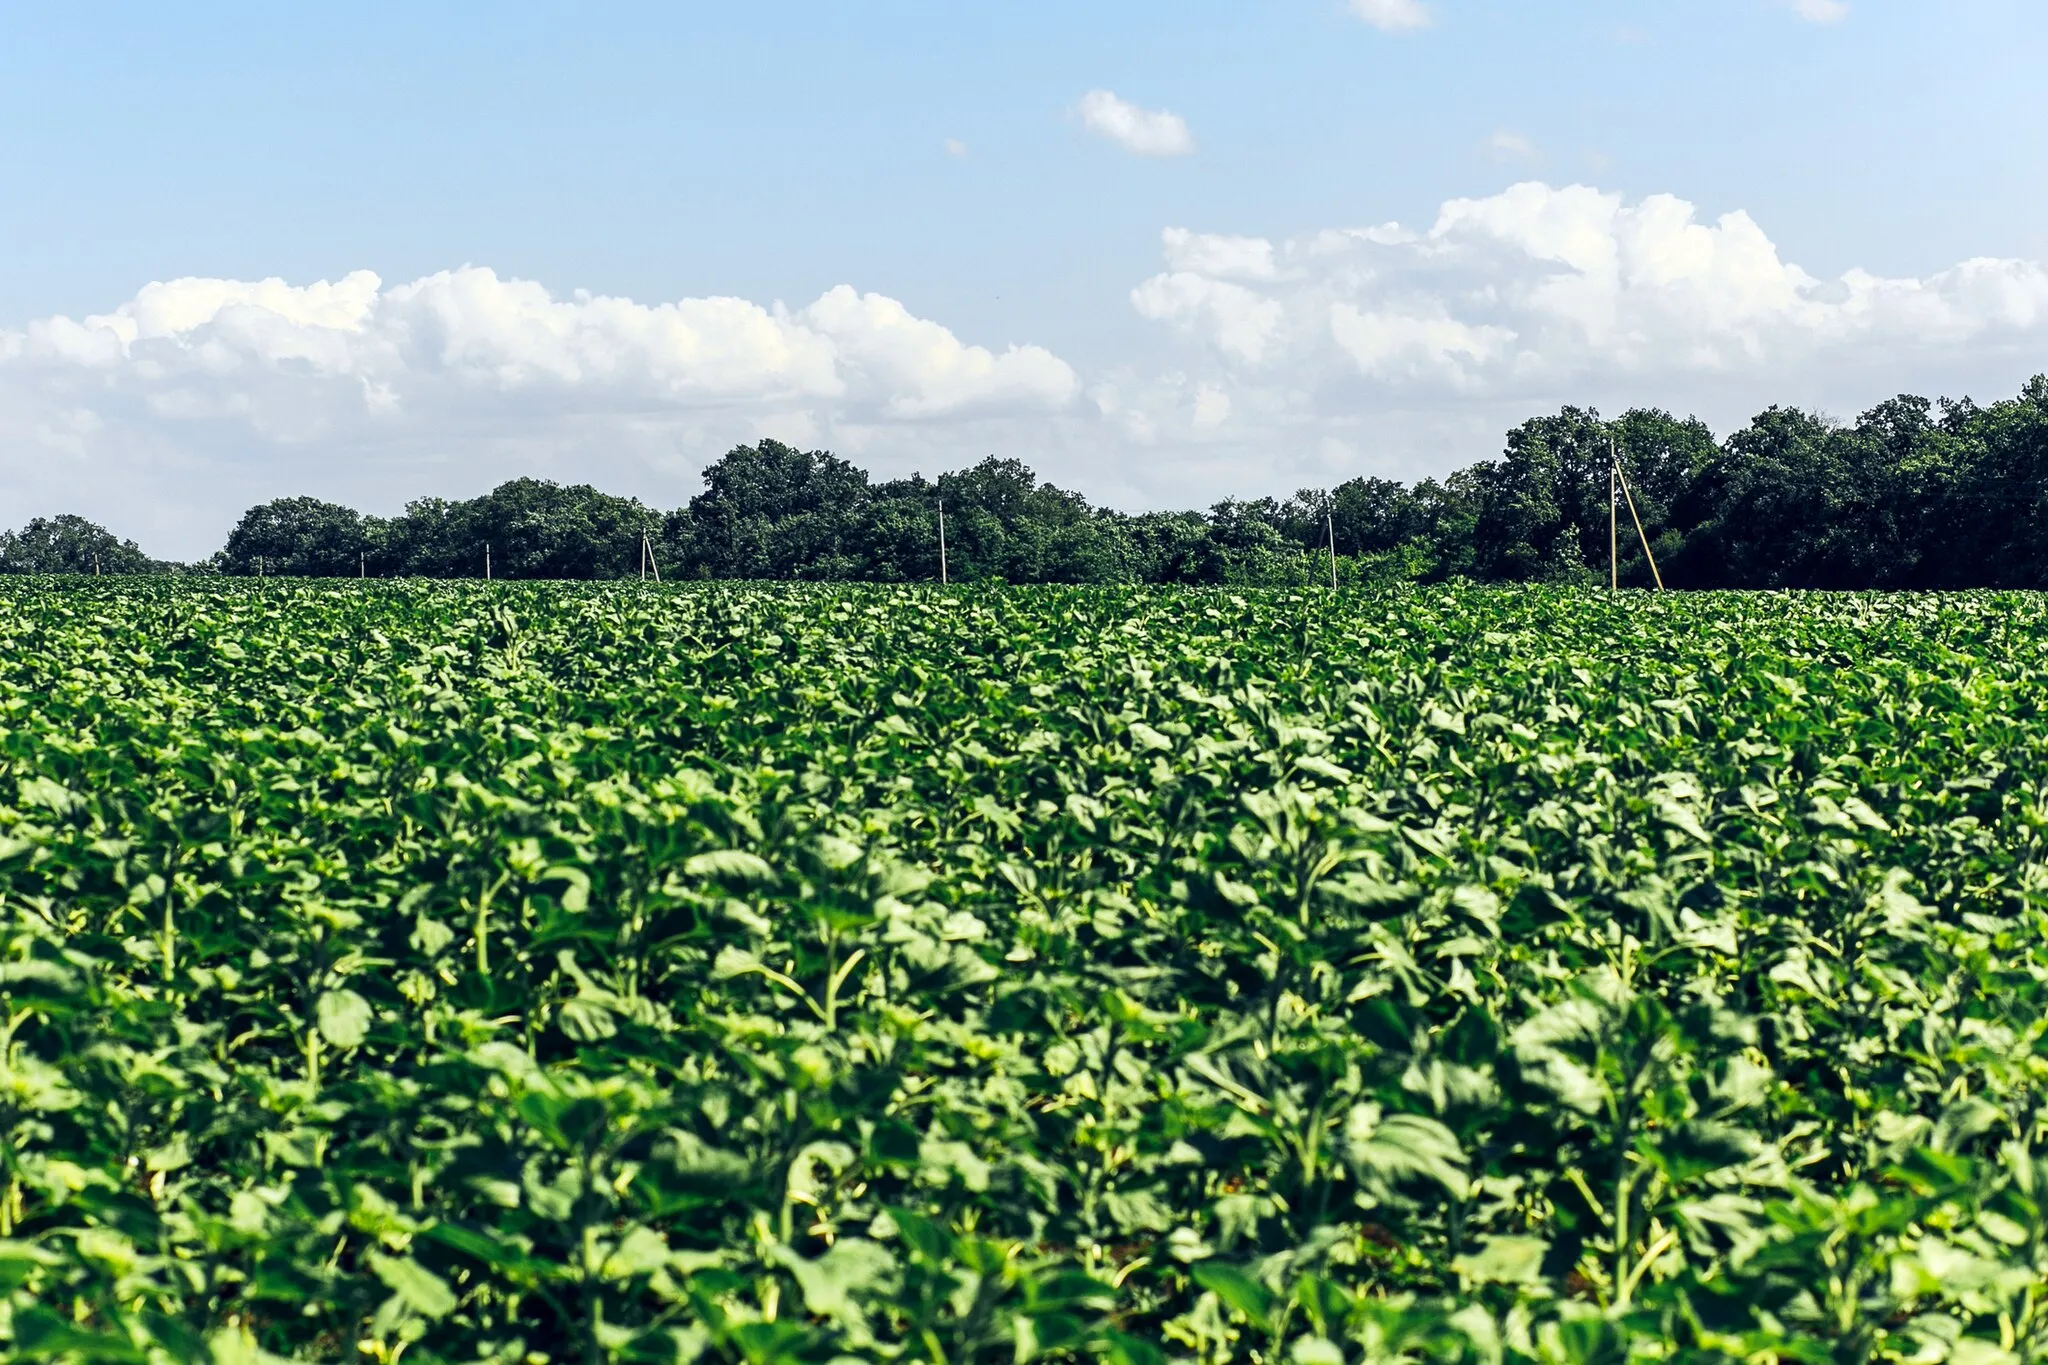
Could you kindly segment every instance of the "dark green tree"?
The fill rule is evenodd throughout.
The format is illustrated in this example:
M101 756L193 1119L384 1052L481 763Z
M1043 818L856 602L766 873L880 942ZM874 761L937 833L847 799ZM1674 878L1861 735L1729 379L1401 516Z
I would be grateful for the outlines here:
M1196 551L1197 581L1208 583L1275 586L1305 581L1313 571L1304 537L1313 518L1272 498L1226 500L1211 506L1207 542Z
M777 441L764 440L754 446L737 446L704 471L705 490L689 503L693 530L691 571L705 577L728 578L842 580L862 577L863 565L857 553L859 522L872 496L866 472L825 451L802 451Z
M123 540L97 524L77 515L63 514L48 518L34 518L18 532L0 532L0 574L147 574L165 572L172 566L150 559L132 540Z
M1338 553L1348 555L1383 554L1420 538L1427 529L1426 510L1414 492L1397 481L1374 477L1349 479L1332 490L1331 502Z
M1135 576L1143 582L1192 584L1208 581L1212 568L1220 582L1222 560L1210 536L1209 522L1198 512L1149 512L1126 518L1122 525L1133 547Z
M961 580L988 579L1019 583L1073 580L1074 571L1091 560L1092 513L1084 497L1044 483L1021 461L988 457L969 469L939 476L933 494L946 502L950 569Z
M865 577L884 582L938 581L939 575L937 491L922 475L881 485L861 516L848 548L865 568Z
M1923 586L1942 577L1942 548L1932 534L1941 503L1966 461L1962 444L1936 420L1933 403L1914 395L1900 395L1862 414L1854 427L1832 434L1824 529L1819 548L1823 566L1822 586L1844 588L1901 588Z
M1567 407L1555 416L1532 419L1510 432L1502 458L1473 467L1477 490L1471 554L1476 577L1510 581L1596 581L1607 578L1611 530L1622 583L1646 587L1654 581L1625 498L1620 495L1610 527L1610 470L1619 465L1645 533L1667 558L1679 553L1685 536L1673 513L1717 451L1710 431L1695 419L1682 421L1661 410L1638 409L1605 423L1595 410Z
M259 574L320 577L354 576L372 569L366 560L381 538L372 535L372 520L347 507L304 496L275 499L248 510L232 531L216 562L223 573L240 576Z
M1701 588L1740 587L1767 588L1824 585L1826 558L1822 550L1832 496L1828 487L1835 474L1830 446L1835 427L1818 415L1775 406L1754 418L1748 427L1729 436L1681 501L1680 516L1692 528L1672 565L1673 584Z
M1711 431L1697 418L1680 419L1661 409L1632 409L1609 424L1616 457L1661 571L1682 553L1691 525L1682 514L1688 492L1717 456L1719 448ZM1608 556L1604 453L1595 451L1601 467L1592 473L1596 503L1588 520L1579 525L1580 542L1596 578L1605 574ZM1615 543L1621 583L1646 587L1655 580L1641 552L1641 543L1625 497L1615 516ZM1677 586L1666 572L1666 586Z
M1928 577L1931 586L2039 587L2048 584L2048 376L2035 376L2016 398L1981 407L1966 400L1945 404L1940 425L1955 444L1956 467L1931 518L1927 562L1941 567Z
M652 540L665 534L663 516L636 500L605 494L588 485L562 486L546 480L523 478L507 482L482 497L457 503L434 498L415 500L385 534L385 557L403 573L434 577L484 577L487 555L492 577L508 579L599 579L637 575L643 534Z

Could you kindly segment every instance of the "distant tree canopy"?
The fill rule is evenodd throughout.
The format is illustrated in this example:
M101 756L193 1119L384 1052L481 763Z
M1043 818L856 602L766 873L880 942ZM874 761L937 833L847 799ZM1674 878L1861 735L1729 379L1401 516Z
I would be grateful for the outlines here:
M454 502L427 498L409 504L403 516L366 525L366 532L379 542L370 573L443 577L482 577L487 552L493 576L508 578L619 578L637 571L641 537L659 535L662 516L634 499L614 497L586 485L564 486L524 477L504 484L480 498Z
M132 541L126 541L82 517L69 515L33 519L19 531L0 531L0 574L134 574L158 572L171 567L152 560Z
M230 574L480 577L527 578L615 578L638 573L643 535L667 579L936 580L943 508L949 576L960 581L1282 584L1326 581L1331 537L1347 581L1604 581L1609 571L1609 467L1618 463L1666 584L1674 587L1823 588L2048 587L2048 377L2035 377L2017 397L1989 405L1904 396L1879 404L1850 425L1775 406L1719 442L1702 422L1642 408L1609 420L1574 406L1515 427L1497 458L1415 484L1365 477L1279 499L1224 500L1204 512L1117 513L1041 481L1021 461L991 457L965 470L877 482L845 459L768 440L736 447L704 470L704 492L668 513L588 487L521 478L466 502L423 498L388 520L303 496L251 508L204 570ZM129 573L169 569L81 517L57 516L0 536L0 572L73 573ZM1646 587L1653 576L1625 503L1613 551L1622 583Z
M216 558L216 565L225 573L329 577L358 575L361 555L370 548L367 527L375 522L347 507L306 497L277 499L249 510L231 532L226 545Z
M481 497L465 501L430 498L415 500L399 518L366 517L346 507L306 497L276 499L247 511L209 567L228 575L482 577L488 552L494 576L509 578L608 578L638 571L640 536L660 537L663 518L636 500L610 496L586 485L566 487L531 478L511 481Z

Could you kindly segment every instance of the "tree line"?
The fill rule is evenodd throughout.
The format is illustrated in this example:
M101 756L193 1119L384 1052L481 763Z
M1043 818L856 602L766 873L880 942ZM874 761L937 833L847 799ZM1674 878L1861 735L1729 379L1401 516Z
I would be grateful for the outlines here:
M1625 476L1664 581L1672 587L1825 588L2048 587L2048 377L2036 376L2017 397L1988 405L1901 395L1847 423L1775 406L1721 441L1699 420L1641 408L1612 419L1572 406L1511 430L1500 457L1413 484L1367 477L1283 497L1222 501L1206 511L1122 513L1041 481L1019 460L991 458L954 473L878 481L844 459L767 440L734 448L704 471L705 489L684 507L664 511L587 486L518 478L472 500L419 499L388 519L304 496L250 508L215 555L198 565L167 564L79 516L42 517L0 537L0 572L482 577L521 578L599 579L638 576L645 544L665 579L925 580L939 577L939 510L944 512L948 572L955 580L1283 585L1327 579L1330 537L1345 581L1600 582L1609 575L1609 450ZM1652 572L1624 508L1617 571L1625 585L1648 586Z

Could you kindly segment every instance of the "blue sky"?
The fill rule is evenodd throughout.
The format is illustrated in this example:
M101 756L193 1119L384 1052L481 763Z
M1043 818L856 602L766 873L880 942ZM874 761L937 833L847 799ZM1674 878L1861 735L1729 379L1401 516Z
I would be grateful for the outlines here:
M1493 453L1505 424L1563 401L1696 409L1722 429L1772 401L1852 412L1896 390L2001 393L2047 365L2048 127L2048 6L2019 0L1338 1L1051 4L0 5L0 521L76 507L167 553L203 554L255 497L310 491L386 512L419 493L472 493L517 473L589 479L672 506L724 445L763 434L834 446L885 472L1011 453L1111 503L1169 505L1372 473L1433 474ZM340 304L239 287L274 278L289 292L369 271ZM753 306L670 317L658 305L717 297ZM1164 144L1104 134L1168 127ZM579 289L616 303L579 312Z

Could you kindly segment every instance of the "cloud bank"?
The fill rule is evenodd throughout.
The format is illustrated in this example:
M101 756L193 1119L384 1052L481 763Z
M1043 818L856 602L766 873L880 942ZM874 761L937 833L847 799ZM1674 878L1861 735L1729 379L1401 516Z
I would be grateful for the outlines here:
M2038 345L2048 333L2048 271L2039 262L1977 258L1924 278L1882 278L1857 269L1825 281L1786 261L1755 220L1739 210L1705 222L1693 204L1665 194L1629 204L1620 194L1527 181L1489 198L1448 201L1427 230L1397 225L1327 231L1284 242L1168 230L1162 238L1167 268L1132 290L1136 311L1201 344L1242 384L1349 382L1404 395L1542 396L1595 380L1687 381L1706 376L1753 381L1764 399L1770 387L1822 369L1890 370L1907 383L1917 362Z
M885 296L840 285L798 309L723 296L654 303L548 288L472 266L389 285L367 270L312 284L186 278L148 285L108 314L46 317L0 334L0 521L71 509L104 520L161 555L208 553L242 509L263 498L306 491L386 512L419 493L470 495L518 473L590 481L672 506L693 492L695 471L734 441L762 436L829 446L881 469L956 467L991 452L1020 457L1057 480L1119 505L1182 505L1371 473L1431 475L1495 452L1505 425L1565 402L1652 403L1701 414L1721 429L1774 402L1853 412L1898 390L2001 396L2048 363L2048 267L2027 260L1972 259L1921 277L1887 278L1856 270L1821 279L1789 261L1747 213L1707 216L1686 200L1526 182L1492 196L1445 202L1427 227L1332 228L1287 239L1165 230L1162 268L1103 310L1131 310L1115 354L1077 362L1038 345L981 345Z
M193 278L150 284L111 314L42 320L17 333L0 333L0 365L132 398L166 416L238 415L281 430L304 424L308 394L321 391L330 416L352 407L364 419L399 418L410 411L542 400L556 407L710 407L830 401L845 411L890 419L921 418L1014 407L1057 407L1073 396L1077 378L1065 363L1038 346L1011 347L1001 353L962 342L940 324L915 317L896 300L839 286L797 312L725 296L651 305L583 293L560 299L540 285L469 266L388 288L370 271L296 288L274 278L256 283Z

